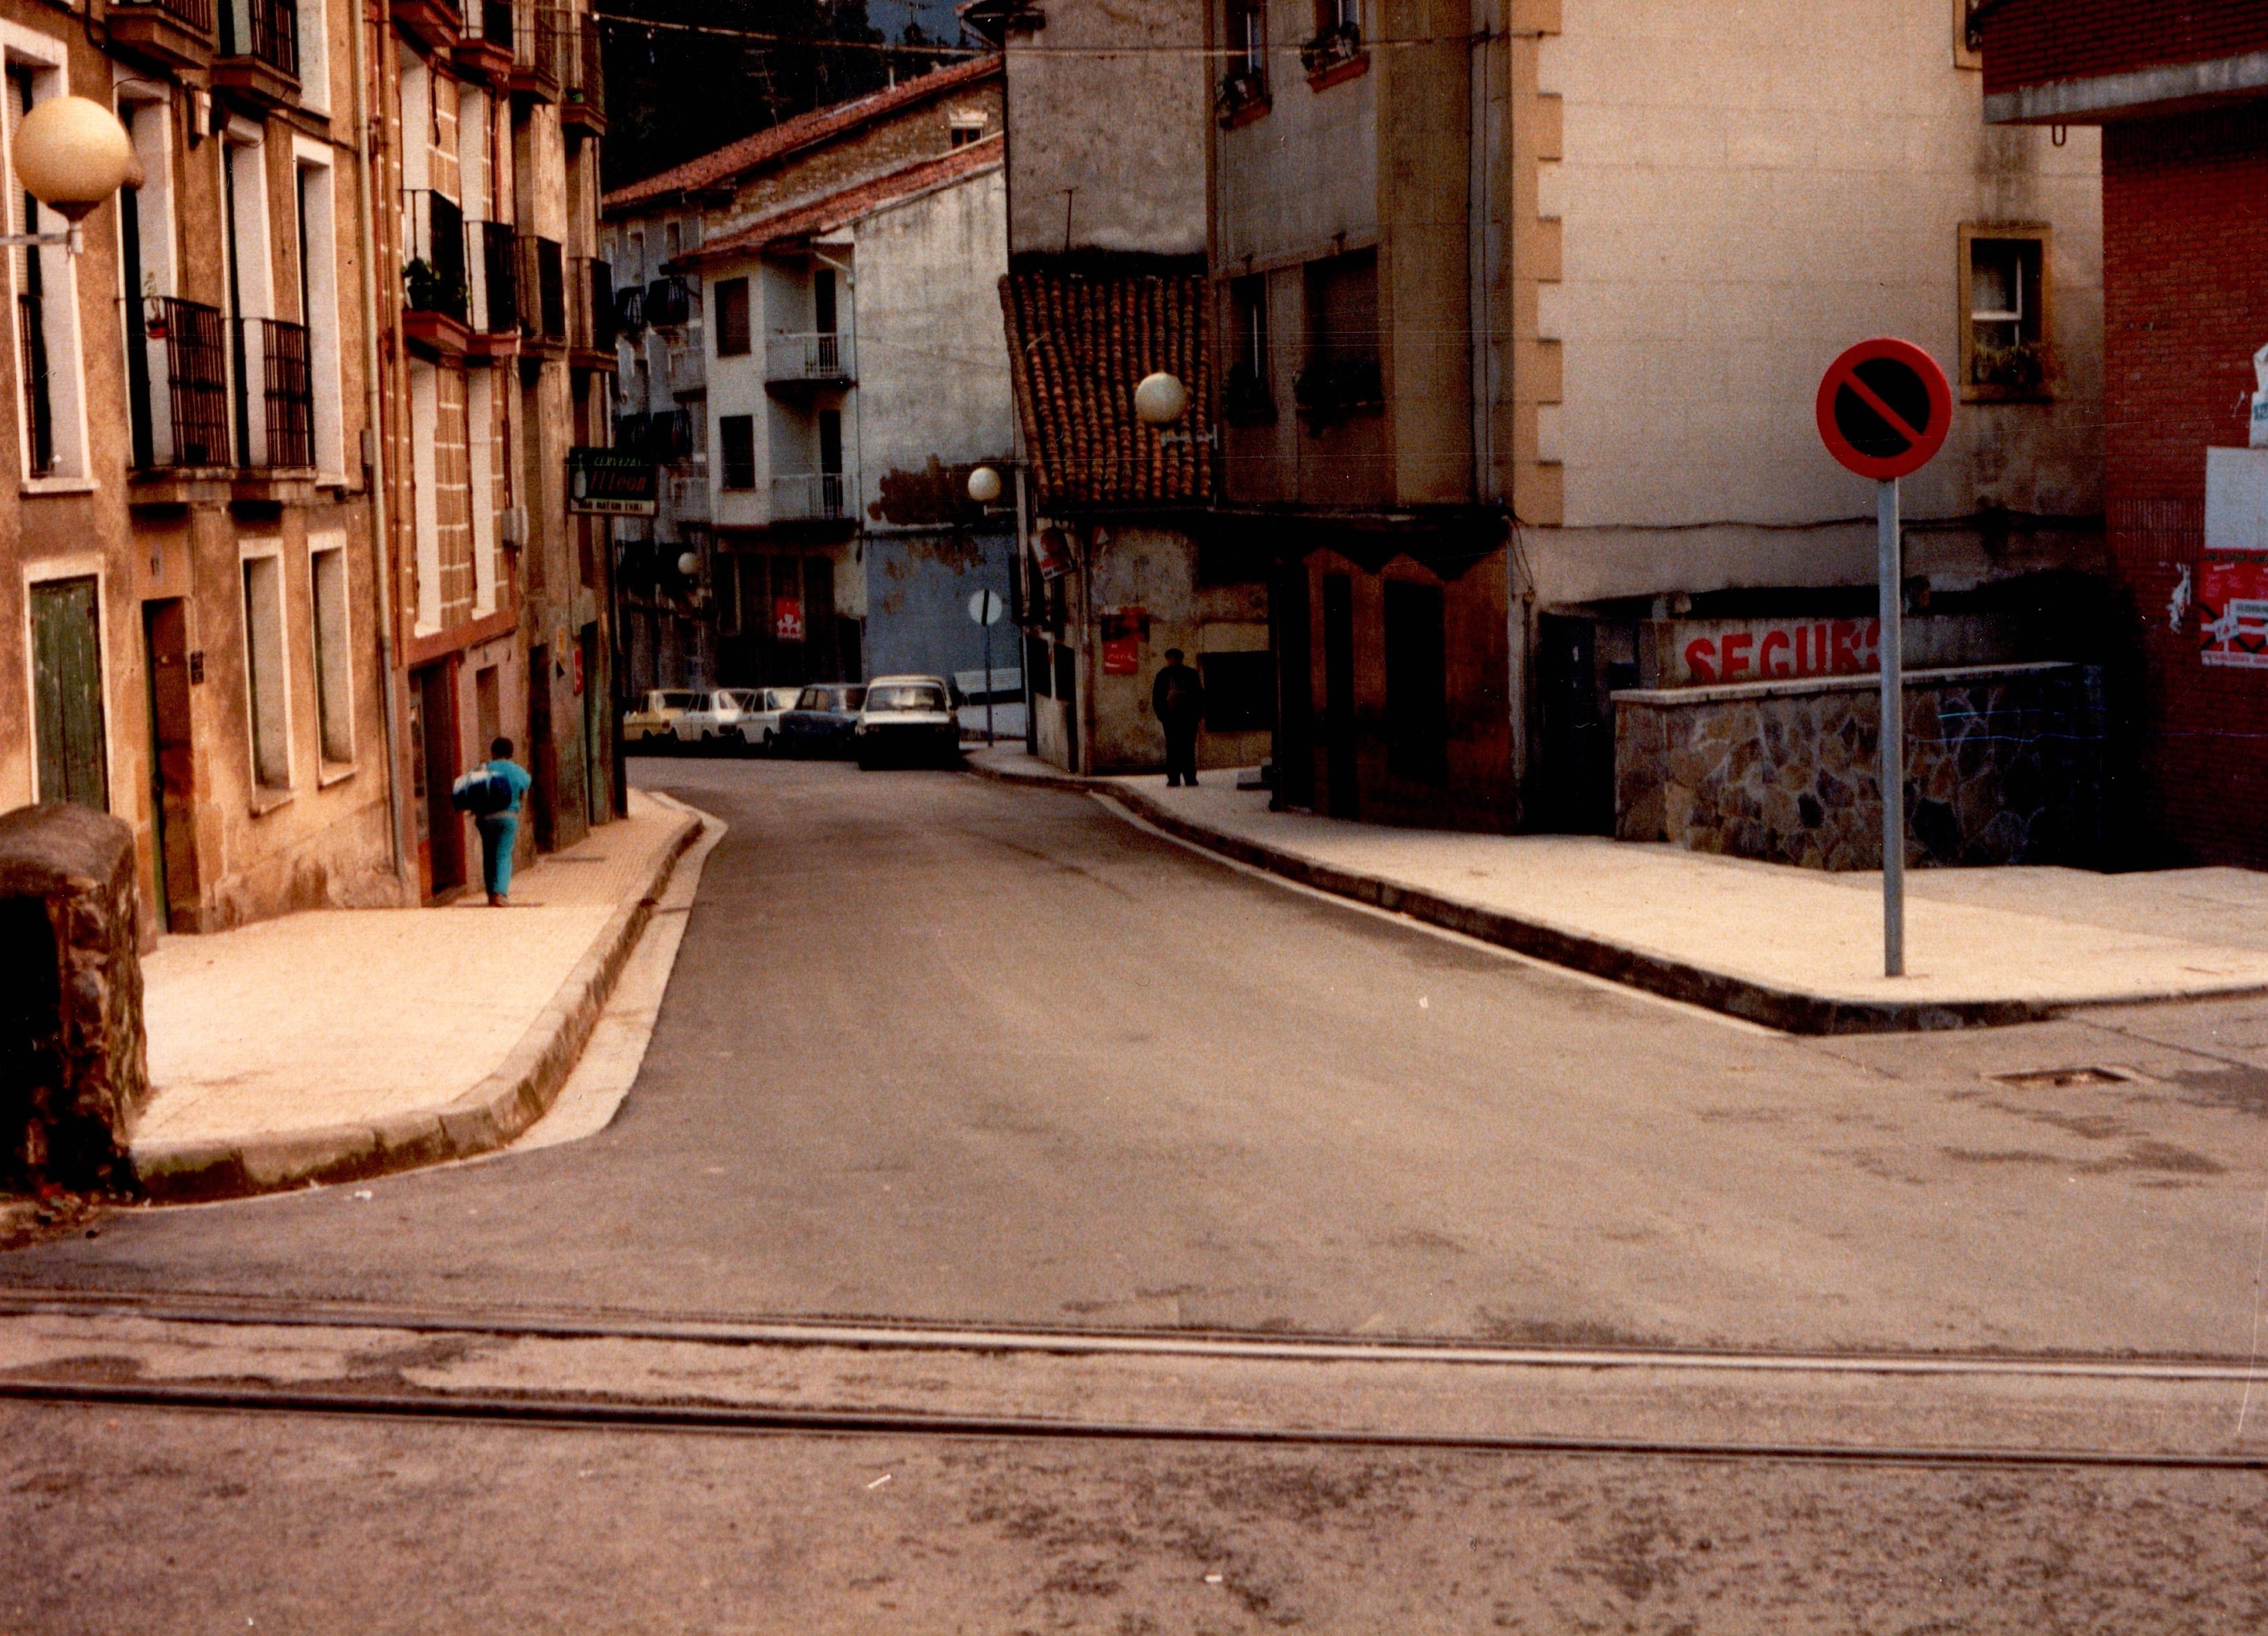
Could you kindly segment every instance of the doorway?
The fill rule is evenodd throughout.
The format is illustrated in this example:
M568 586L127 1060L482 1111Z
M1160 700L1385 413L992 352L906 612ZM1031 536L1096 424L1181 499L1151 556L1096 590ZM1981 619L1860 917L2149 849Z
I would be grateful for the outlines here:
M451 790L459 774L460 727L454 663L445 661L412 673L411 690L413 757L420 846L420 866L428 902L462 887L466 880L462 821L451 802Z
M30 588L33 645L38 800L77 803L101 811L109 811L99 592L95 577L36 582Z
M1300 561L1280 566L1274 578L1270 603L1272 634L1276 649L1278 697L1273 755L1275 792L1272 803L1277 808L1309 809L1314 802L1314 719L1309 579L1307 562Z
M1613 719L1602 675L1598 622L1589 616L1546 614L1537 615L1536 662L1539 728L1538 783L1535 803L1542 829L1563 834L1613 834L1615 789Z
M156 904L167 930L178 932L197 931L201 894L195 832L195 782L188 618L184 601L175 598L143 604L151 731L151 807L155 831L152 850Z
M1345 574L1325 575L1323 591L1325 723L1329 815L1351 819L1357 815L1359 784L1358 746L1355 714L1351 581Z
M556 851L558 760L553 729L551 689L553 683L551 650L547 644L531 648L528 679L528 738L526 760L533 778L529 799L534 838L538 851Z
M601 683L603 676L598 625L594 622L582 626L578 633L578 680L584 756L586 822L594 828L608 822L608 781L601 776L606 764L603 750L604 712L601 704L608 692Z

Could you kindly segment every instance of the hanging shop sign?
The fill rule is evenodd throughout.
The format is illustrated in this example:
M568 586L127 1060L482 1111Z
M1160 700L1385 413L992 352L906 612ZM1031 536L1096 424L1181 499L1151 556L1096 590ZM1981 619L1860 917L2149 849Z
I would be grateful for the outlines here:
M773 633L776 639L784 642L803 642L806 638L806 625L804 606L800 598L789 596L775 597L773 604Z
M568 510L571 514L651 518L658 515L659 476L655 463L626 451L603 447L571 447L568 453Z

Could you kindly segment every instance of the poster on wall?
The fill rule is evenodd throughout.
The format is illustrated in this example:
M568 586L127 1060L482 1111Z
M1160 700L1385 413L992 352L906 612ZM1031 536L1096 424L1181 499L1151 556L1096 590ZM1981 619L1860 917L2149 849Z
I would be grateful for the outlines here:
M2207 667L2268 669L2268 562L2257 560L2206 561L2201 567L2198 585L2202 662Z
M1131 676L1139 674L1143 645L1149 632L1150 618L1145 608L1135 606L1104 609L1101 616L1103 674Z
M775 597L773 608L773 625L775 639L784 642L801 642L805 640L806 630L803 603L799 597Z

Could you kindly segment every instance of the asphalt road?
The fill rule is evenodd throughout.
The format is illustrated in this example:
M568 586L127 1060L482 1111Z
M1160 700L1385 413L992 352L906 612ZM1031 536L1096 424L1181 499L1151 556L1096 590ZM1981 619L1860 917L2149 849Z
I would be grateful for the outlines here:
M637 776L725 818L642 1074L613 1124L585 1140L361 1186L194 1209L124 1212L0 1257L0 1294L201 1293L247 1304L379 1303L468 1315L462 1334L48 1313L0 1318L0 1386L17 1392L240 1390L246 1406L0 1401L0 1634L114 1631L1427 1630L2221 1632L2268 1623L2268 1510L2258 1470L1322 1446L1033 1436L543 1428L482 1421L462 1394L606 1406L708 1403L1160 1424L1483 1430L1506 1438L2259 1453L2267 1411L2246 1375L2262 1315L2268 1007L2223 1003L1935 1038L1802 1043L1614 989L1242 873L1133 826L1086 797L840 766L662 760ZM1956 1378L1758 1359L1736 1375L1680 1364L1257 1362L1189 1349L1195 1331L1581 1345L2184 1355L2237 1365L2124 1380L1991 1365ZM926 1344L906 1351L475 1330L537 1309L683 1317L891 1319L1184 1338L1175 1356ZM315 1391L409 1394L411 1419L313 1412ZM2126 1082L2066 1086L1994 1077L2089 1064L2132 1071Z
M188 1210L115 1213L100 1233L0 1256L0 1285L189 1290L489 1307L533 1303L655 1312L912 1318L978 1323L1769 1346L2125 1351L2246 1357L2254 1340L2264 1191L2263 1105L2201 1081L2026 1090L1982 1078L1974 1059L2047 1068L2081 1049L2047 1028L1971 1042L1806 1043L1742 1028L1248 876L1129 824L1090 799L924 771L862 774L843 764L642 762L638 777L725 818L642 1075L614 1125L585 1142L346 1189Z

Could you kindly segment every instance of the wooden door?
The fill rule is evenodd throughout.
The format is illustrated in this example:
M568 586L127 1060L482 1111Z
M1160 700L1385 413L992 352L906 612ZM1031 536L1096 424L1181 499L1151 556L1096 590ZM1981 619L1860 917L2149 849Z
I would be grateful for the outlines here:
M39 799L42 801L67 801L109 811L98 582L92 577L36 583L30 587L33 652L35 734Z
M412 674L420 727L425 863L429 898L462 886L466 879L463 822L451 801L451 789L460 770L459 751L460 735L453 660L446 660Z
M1323 611L1325 721L1329 815L1352 819L1358 813L1359 779L1355 702L1351 583L1347 575L1331 574L1323 578Z
M201 892L195 827L195 773L188 623L185 602L175 599L143 604L151 731L151 807L155 826L153 851L158 903L169 931L196 931Z

